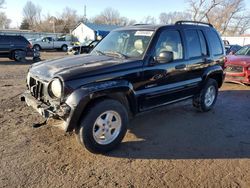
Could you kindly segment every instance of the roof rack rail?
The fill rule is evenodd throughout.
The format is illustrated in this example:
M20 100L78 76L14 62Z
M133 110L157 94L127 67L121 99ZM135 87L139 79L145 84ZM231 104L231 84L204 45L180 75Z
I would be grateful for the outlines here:
M175 23L176 25L189 24L205 25L210 26L208 27L213 27L213 25L209 23L202 22L196 21L189 21L182 20L178 21Z
M139 24L134 24L131 26L136 26L145 25L149 25L151 24L138 23Z

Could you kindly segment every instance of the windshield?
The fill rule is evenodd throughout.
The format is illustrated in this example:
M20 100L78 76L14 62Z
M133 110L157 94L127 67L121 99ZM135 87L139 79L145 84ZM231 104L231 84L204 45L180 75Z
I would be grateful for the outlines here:
M234 54L236 55L241 55L250 56L250 46L245 46L243 47L238 51Z
M129 30L125 31L116 31L112 32L105 37L94 49L90 54L94 54L116 56L124 58L137 58L141 59L143 56L146 50L153 35L154 31L136 30Z

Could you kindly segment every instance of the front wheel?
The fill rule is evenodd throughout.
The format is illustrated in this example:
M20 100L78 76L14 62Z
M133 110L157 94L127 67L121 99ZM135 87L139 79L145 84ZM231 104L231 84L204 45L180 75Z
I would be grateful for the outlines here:
M67 45L63 45L61 48L62 51L65 52L69 49L68 48Z
M96 153L104 153L114 149L120 144L125 135L127 130L128 118L128 113L125 107L119 102L111 99L107 99L100 102L95 103L89 110L86 115L82 120L79 129L76 131L79 142L83 145L90 151Z
M202 112L206 112L212 109L217 99L218 91L218 84L216 80L212 79L208 79L206 83L200 93L193 98L193 106L197 108L198 110Z
M39 51L41 50L41 47L38 45L34 45L33 48L34 50Z

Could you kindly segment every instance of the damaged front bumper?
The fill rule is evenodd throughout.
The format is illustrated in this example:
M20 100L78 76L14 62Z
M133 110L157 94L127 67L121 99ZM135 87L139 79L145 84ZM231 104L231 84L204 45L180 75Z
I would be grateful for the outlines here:
M63 104L59 106L49 106L46 104L40 101L39 101L34 97L33 97L29 91L27 91L23 93L21 97L21 101L25 101L27 105L32 107L34 109L41 115L45 118L55 118L60 119L64 121L64 125L63 129L67 130L66 129L67 125L68 127L68 120L71 109L67 104Z

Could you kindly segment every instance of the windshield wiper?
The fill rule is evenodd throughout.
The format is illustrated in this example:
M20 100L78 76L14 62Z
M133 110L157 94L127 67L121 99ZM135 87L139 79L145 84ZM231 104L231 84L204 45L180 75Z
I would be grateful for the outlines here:
M100 55L107 55L103 52L98 50L95 50L96 53Z
M113 56L114 55L119 57L120 58L126 59L127 57L127 56L119 52L115 51L108 51L103 53L106 55L112 55Z

